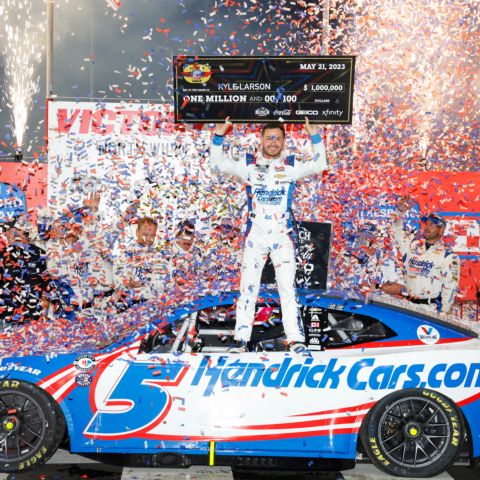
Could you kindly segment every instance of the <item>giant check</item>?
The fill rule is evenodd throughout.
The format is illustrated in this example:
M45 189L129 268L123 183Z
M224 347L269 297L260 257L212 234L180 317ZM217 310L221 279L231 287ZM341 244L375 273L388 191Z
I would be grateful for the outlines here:
M230 116L233 122L263 123L273 121L283 121L289 123L303 123L306 116L312 123L345 124L352 122L352 111L355 56L326 56L304 57L291 56L273 57L239 57L177 56L173 58L174 72L175 100L175 121L188 123L223 122L226 116Z

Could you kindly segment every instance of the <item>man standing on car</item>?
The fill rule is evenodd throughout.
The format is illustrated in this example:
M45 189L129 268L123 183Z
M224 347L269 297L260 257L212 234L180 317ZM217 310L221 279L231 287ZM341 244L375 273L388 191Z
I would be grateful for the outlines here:
M247 351L247 342L250 340L263 267L269 254L273 263L279 292L285 333L290 350L299 353L306 350L304 329L299 313L295 289L295 278L296 266L291 211L292 195L295 181L307 176L320 173L327 168L325 148L318 130L310 124L307 117L304 128L311 137L314 157L310 161L297 162L294 155L288 155L283 152L285 141L285 130L283 124L277 122L268 124L262 128L260 149L256 157L248 153L238 163L222 152L224 136L232 124L227 116L225 123L218 125L215 130L211 150L210 160L212 169L221 174L233 175L246 183L248 211L248 216L241 272L240 297L237 304L235 334L236 346L229 350L235 353Z
M414 235L404 230L403 225L403 216L413 203L409 197L402 197L398 203L391 228L393 236L403 258L405 273L405 290L401 293L414 303L431 305L444 314L449 313L454 302L459 283L459 258L443 243L442 238L447 224L445 220L437 214L433 213L421 218L423 225L423 238L415 239Z

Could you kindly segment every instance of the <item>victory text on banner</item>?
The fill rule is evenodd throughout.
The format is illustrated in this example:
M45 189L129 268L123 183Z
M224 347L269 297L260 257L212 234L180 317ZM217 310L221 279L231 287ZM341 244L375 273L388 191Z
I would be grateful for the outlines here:
M156 212L164 216L175 215L179 202L192 206L186 215L191 215L199 208L191 198L191 191L176 181L188 174L203 180L205 167L199 163L204 160L194 153L198 145L186 138L180 139L174 129L173 112L168 105L148 103L116 102L77 102L56 100L48 102L48 137L49 144L48 163L48 203L51 210L59 212L73 205L78 206L89 192L101 190L102 194L100 209L107 219L119 215L139 190L146 189L140 185L147 180L170 195L171 201L168 206L173 212ZM202 146L210 142L209 132L204 132L198 140ZM151 211L145 210L144 214L153 215Z
M175 121L188 123L223 122L228 115L233 122L262 123L274 121L282 121L288 123L303 123L307 116L312 123L331 124L348 124L352 122L352 110L355 57L348 56L298 57L293 56L271 57L237 57L175 56L173 60L174 64L175 108Z

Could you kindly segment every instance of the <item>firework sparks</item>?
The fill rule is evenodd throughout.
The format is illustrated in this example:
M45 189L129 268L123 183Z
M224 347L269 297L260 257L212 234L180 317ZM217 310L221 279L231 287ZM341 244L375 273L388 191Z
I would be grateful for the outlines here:
M13 134L15 135L18 148L22 147L27 123L28 114L31 108L33 97L39 92L39 76L37 72L37 67L41 60L43 47L40 37L44 30L44 24L32 24L32 9L31 0L4 0L2 15L4 30L4 43L2 51L5 67L5 77L6 87L4 92L5 102L10 109Z

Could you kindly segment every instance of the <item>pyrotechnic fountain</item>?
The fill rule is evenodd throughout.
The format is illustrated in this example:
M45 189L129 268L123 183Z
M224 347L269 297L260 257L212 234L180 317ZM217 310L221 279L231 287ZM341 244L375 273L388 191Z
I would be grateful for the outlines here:
M3 0L3 4L0 8L3 26L3 38L2 53L5 69L5 80L4 101L11 111L11 118L12 132L16 138L17 152L21 149L24 143L24 136L27 124L28 115L31 108L34 95L39 92L39 75L37 71L37 67L41 60L43 47L41 37L44 31L44 22L32 22L32 0Z

